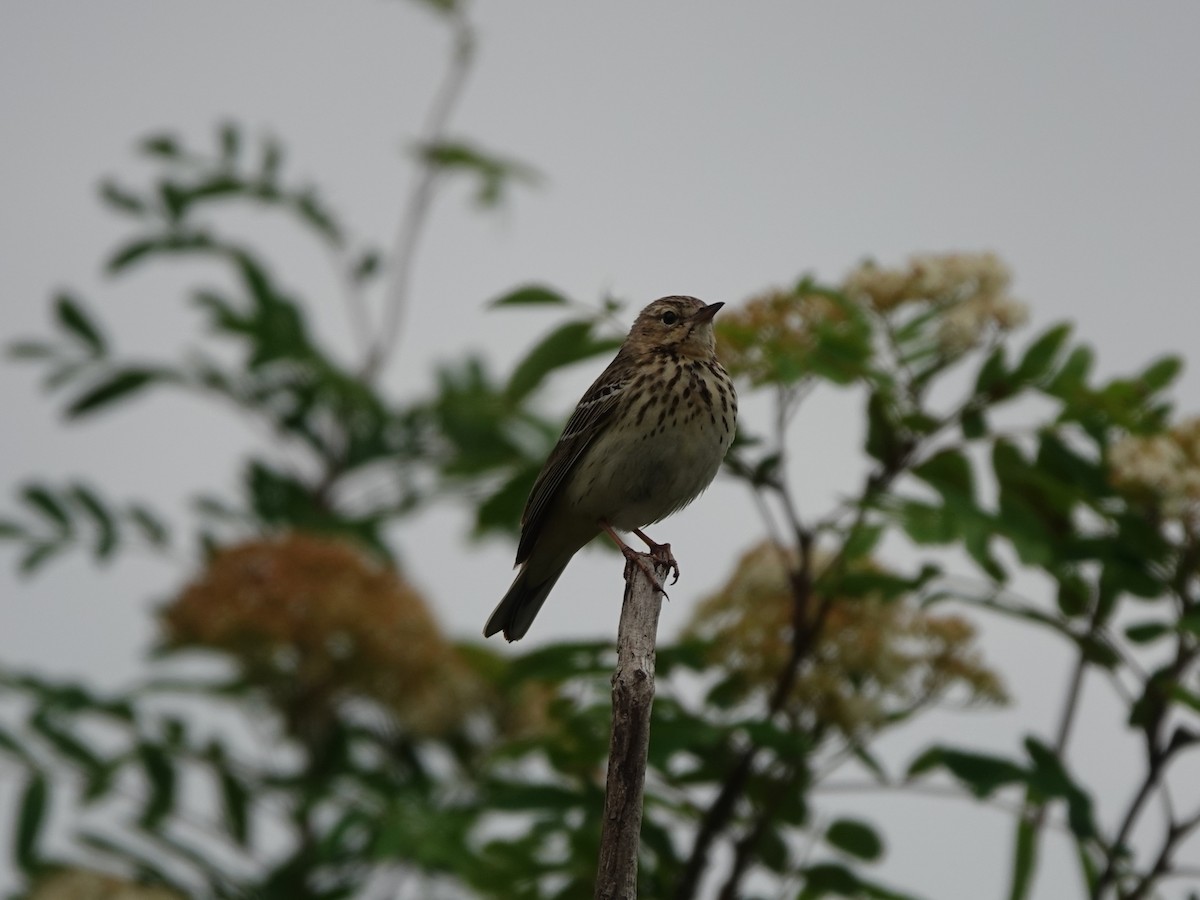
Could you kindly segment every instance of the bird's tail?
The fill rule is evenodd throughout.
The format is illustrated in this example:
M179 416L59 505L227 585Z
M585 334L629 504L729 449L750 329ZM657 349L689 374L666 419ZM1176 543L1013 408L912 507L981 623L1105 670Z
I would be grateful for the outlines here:
M550 592L566 567L565 563L548 574L538 573L541 577L536 581L530 578L529 565L524 565L508 591L492 613L485 626L483 634L486 638L501 631L509 642L516 641L525 635Z

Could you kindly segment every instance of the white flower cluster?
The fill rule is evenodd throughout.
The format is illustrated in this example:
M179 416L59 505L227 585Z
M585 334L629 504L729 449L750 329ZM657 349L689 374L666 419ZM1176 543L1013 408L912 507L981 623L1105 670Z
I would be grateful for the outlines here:
M937 333L938 344L948 355L961 353L980 343L991 329L1005 332L1024 324L1028 316L1027 307L1007 293L1011 280L1010 270L995 253L926 254L912 257L905 268L887 269L868 262L851 273L843 284L843 290L849 297L861 299L881 313L888 313L907 303L928 303L943 310Z
M1167 432L1148 436L1128 436L1116 442L1109 450L1109 466L1112 482L1120 490L1134 495L1151 497L1160 504L1164 515L1174 518L1192 518L1200 516L1200 416L1182 422Z
M1002 332L1010 331L1024 324L1028 318L1028 310L1024 304L1007 295L980 294L966 299L948 309L938 326L938 342L944 351L950 354L960 354L979 344L991 326Z

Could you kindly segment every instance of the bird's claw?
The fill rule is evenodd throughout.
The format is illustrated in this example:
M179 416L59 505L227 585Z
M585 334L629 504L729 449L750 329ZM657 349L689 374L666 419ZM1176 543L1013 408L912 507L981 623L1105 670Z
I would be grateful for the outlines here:
M655 542L639 529L634 529L634 533L648 546L651 556L657 564L665 566L672 575L672 585L678 582L680 568L672 553L670 544Z
M650 555L655 560L656 564L664 566L672 576L671 584L674 585L679 580L680 568L671 551L670 544L656 544L651 550Z
M676 581L678 567L674 563L673 557L669 562L660 558L653 552L649 555L638 552L628 547L624 547L621 554L629 561L634 563L650 581L654 589L663 595L665 599L670 599L662 582L653 568L647 562L647 558L653 559L656 564L667 565L669 570L673 567L676 572Z

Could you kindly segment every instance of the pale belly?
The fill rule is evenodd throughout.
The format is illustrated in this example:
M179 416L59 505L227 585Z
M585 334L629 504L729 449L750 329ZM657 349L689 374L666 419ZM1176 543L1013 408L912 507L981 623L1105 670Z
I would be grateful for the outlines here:
M580 461L563 498L577 516L593 521L603 519L619 530L627 531L649 525L684 507L702 493L715 477L733 436L732 423L728 429L698 415L690 420L673 423L662 429L640 433L632 441L629 434L616 431L601 436Z

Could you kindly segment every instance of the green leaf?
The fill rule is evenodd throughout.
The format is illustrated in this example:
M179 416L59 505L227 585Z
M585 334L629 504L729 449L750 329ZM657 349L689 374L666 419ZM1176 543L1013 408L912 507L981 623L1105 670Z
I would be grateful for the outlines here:
M55 303L55 314L60 325L88 348L95 355L100 355L104 352L106 345L105 339L99 329L76 300L66 293L57 296Z
M1092 800L1072 779L1066 769L1063 761L1053 749L1033 737L1026 737L1024 745L1033 765L1026 779L1031 788L1045 797L1062 797L1068 802L1068 823L1074 835L1080 839L1090 839L1097 833L1092 811Z
M446 16L456 11L459 7L459 0L418 0L429 9L439 15Z
M1183 359L1175 356L1167 356L1154 362L1140 375L1139 379L1144 387L1151 393L1156 393L1167 387L1174 382L1184 367Z
M69 494L94 522L97 534L94 549L95 558L101 561L109 558L117 546L117 531L113 516L95 492L82 483L75 483L70 489Z
M843 547L843 550L846 560L851 561L868 556L875 550L886 531L886 527L881 524L863 524L849 532Z
M1126 637L1135 644L1144 644L1152 642L1174 630L1170 622L1149 621L1129 625L1125 630Z
M915 543L925 545L941 545L952 543L957 537L952 517L942 507L911 500L901 500L895 507L901 526Z
M1088 582L1081 576L1072 572L1066 572L1058 576L1057 594L1056 598L1059 609L1066 617L1074 617L1079 616L1089 611L1092 601L1092 589Z
M249 793L241 781L223 767L218 772L223 811L225 822L230 834L239 846L247 847L249 839Z
M1037 382L1046 377L1052 370L1072 327L1068 324L1061 324L1050 329L1031 344L1013 372L1013 379L1019 382Z
M1094 896L1099 879L1101 865L1093 855L1091 848L1085 842L1077 841L1076 846L1077 858L1080 864L1081 876L1086 889L1086 896ZM1196 900L1195 894L1191 900Z
M1052 395L1068 399L1084 389L1094 361L1094 352L1088 346L1079 346L1072 350L1059 372L1051 380L1045 389Z
M234 162L238 154L241 142L240 130L236 122L224 121L219 125L218 136L219 152L224 162L228 164Z
M870 396L867 407L868 421L868 429L865 446L866 452L873 458L886 464L894 462L903 445L891 408L891 399L882 391L876 390Z
M974 395L992 400L1002 399L1011 393L1011 388L1008 381L1009 376L1007 370L1005 345L1000 344L992 352L979 371L974 388Z
M56 355L55 345L44 341L28 340L22 340L9 344L5 351L9 357L15 359L47 359Z
M1200 635L1200 608L1194 608L1182 615L1177 625L1181 631L1189 632L1195 635Z
M0 540L5 540L24 539L28 533L26 529L17 521L8 519L0 519Z
M449 172L463 172L473 174L479 178L475 200L481 207L495 206L502 199L503 191L509 182L519 181L531 184L539 180L535 170L525 164L498 156L462 141L445 140L440 142L417 145L417 155L428 167Z
M25 765L32 768L34 765L30 753L7 731L0 729L0 749L20 761Z
M524 783L507 779L494 782L487 791L488 808L494 810L517 811L542 811L558 813L564 813L579 806L586 799L578 790L551 784Z
M898 892L879 884L862 878L846 867L835 863L821 863L802 868L799 873L804 879L804 887L799 895L799 900L816 900L823 897L854 898L860 900L915 900L911 895Z
M758 861L769 870L778 873L783 873L791 869L791 854L783 833L779 830L768 828L762 834L757 849Z
M977 440L984 437L987 433L987 420L982 410L972 407L963 410L960 423L964 440Z
M64 759L69 760L80 768L89 786L89 790L103 775L108 768L107 764L84 742L69 732L63 724L57 722L46 711L41 711L31 719L30 724L37 734L50 744Z
M316 526L321 518L312 490L306 485L291 475L274 470L262 462L253 461L247 473L247 484L255 513L265 522L273 524L286 524L300 526Z
M1196 712L1200 714L1200 693L1193 691L1187 689L1178 684L1168 684L1168 692L1174 701L1181 703Z
M100 195L104 202L111 208L117 211L141 216L146 210L146 203L134 193L126 189L111 179L107 179L100 185Z
M36 771L31 776L22 794L17 817L15 848L14 846L16 860L22 871L28 874L37 868L39 863L38 845L45 818L49 795L49 785L42 773Z
M217 249L217 245L207 234L200 232L185 232L134 238L119 247L106 262L106 271L110 274L118 274L140 261L156 255L194 253L204 251L211 252ZM173 195L175 204L184 202L183 198Z
M356 260L351 269L351 277L354 282L359 283L367 281L379 272L381 261L380 254L372 249L362 253Z
M829 895L848 898L860 896L860 882L851 870L839 864L823 863L806 867L802 872L804 879L804 889L800 896L801 900L812 900Z
M57 531L64 534L70 532L71 526L69 515L65 506L46 488L35 484L25 486L20 495L25 504L31 507L56 526Z
M846 853L867 861L876 861L883 855L884 845L876 831L869 825L860 821L851 819L838 819L830 825L825 834L825 839L829 844Z
M18 564L18 572L23 576L32 575L54 556L63 551L67 545L58 541L57 543L41 543L31 546Z
M610 672L615 658L612 644L605 642L589 642L567 643L561 642L528 653L512 661L506 680L516 684L527 681L542 681L557 683L576 676L601 674Z
M269 135L262 141L263 153L259 178L266 185L272 185L277 178L283 163L284 153L282 145L275 137Z
M528 284L514 289L492 301L487 305L491 308L511 306L568 306L570 301L562 294L549 287L536 284Z
M998 440L993 447L992 462L999 488L997 532L1011 542L1021 561L1028 565L1045 566L1052 564L1060 550L1059 543L1072 533L1070 514L1071 505L1077 495L1066 486L1038 471L1015 444L1007 440Z
M946 499L957 498L972 500L974 496L974 486L971 466L963 453L955 449L944 449L912 469L914 475L923 480Z
M480 535L492 531L501 531L514 532L518 529L522 510L540 469L539 463L520 468L489 497L480 504L476 512L475 533Z
M960 780L976 797L985 798L1001 787L1011 784L1025 782L1027 773L1024 768L1008 759L991 755L940 747L933 747L923 753L909 766L908 777L915 777L935 768L944 768Z
M129 518L139 530L146 541L154 547L164 547L169 541L169 533L167 528L160 518L145 507L137 504L130 506L127 512Z
M1018 816L1013 857L1009 900L1024 900L1028 897L1036 862L1036 847L1037 833L1032 822L1026 816Z
M140 821L141 827L153 831L170 812L174 806L176 783L175 772L169 757L159 746L142 742L136 749L144 771L148 788L148 793Z
M510 377L504 393L511 402L521 401L540 385L547 375L557 369L599 354L609 352L620 346L621 341L612 339L598 339L593 336L593 322L569 322L554 330L535 345L518 365Z
M318 197L310 190L305 190L295 200L295 207L301 218L332 245L339 248L343 242L343 236L340 228L327 209L322 206Z
M172 135L164 133L150 136L144 139L140 146L141 152L147 155L167 159L176 159L182 156L178 140Z
M129 367L112 372L84 392L69 405L66 411L68 417L77 418L94 412L117 401L124 399L157 382L166 380L171 376L162 369L151 368Z

